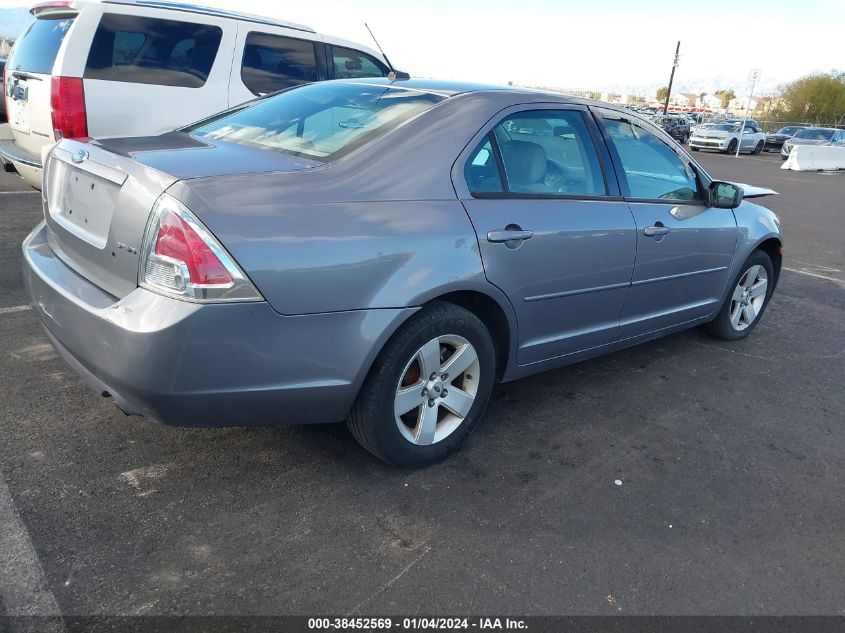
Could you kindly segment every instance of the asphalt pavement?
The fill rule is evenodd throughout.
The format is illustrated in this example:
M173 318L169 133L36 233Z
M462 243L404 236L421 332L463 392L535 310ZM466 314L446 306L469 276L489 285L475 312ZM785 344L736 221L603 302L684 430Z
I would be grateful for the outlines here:
M717 177L772 187L782 195L760 201L780 214L786 236L785 273L761 324L749 339L730 344L690 331L587 362L498 387L486 417L457 456L424 471L407 471L383 465L358 447L343 425L270 429L179 429L124 415L86 387L53 352L25 304L20 277L20 242L41 216L39 197L9 174L0 177L0 614L132 615L151 614L428 614L461 613L573 614L845 614L845 271L845 174L781 172L778 155L732 157L699 153L695 156Z

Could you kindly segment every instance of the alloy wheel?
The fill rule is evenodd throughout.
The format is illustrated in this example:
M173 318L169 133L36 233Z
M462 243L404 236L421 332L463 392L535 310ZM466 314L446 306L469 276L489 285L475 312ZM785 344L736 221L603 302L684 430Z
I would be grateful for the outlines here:
M449 334L431 339L416 352L401 373L394 395L394 414L397 427L405 439L416 445L430 445L445 439L459 427L471 410L478 389L480 369L478 355L472 344L461 336Z
M732 295L730 314L730 323L735 330L741 331L752 325L763 309L767 297L768 281L768 276L765 268L760 265L752 265L740 279Z

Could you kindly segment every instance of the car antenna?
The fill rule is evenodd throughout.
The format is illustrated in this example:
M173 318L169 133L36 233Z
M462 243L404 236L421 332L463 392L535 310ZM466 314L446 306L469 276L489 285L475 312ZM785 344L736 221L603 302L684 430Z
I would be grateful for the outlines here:
M410 75L406 72L396 70L383 50L367 23L365 22L365 26L382 55L389 68L389 72L388 79L391 81L402 80L406 80L410 79Z

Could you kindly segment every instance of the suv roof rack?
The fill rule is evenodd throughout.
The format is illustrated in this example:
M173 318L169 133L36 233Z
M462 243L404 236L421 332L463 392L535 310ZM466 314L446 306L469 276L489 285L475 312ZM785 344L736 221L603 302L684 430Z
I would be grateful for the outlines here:
M104 4L117 4L166 9L234 19L244 21L282 27L312 33L316 32L312 27L291 22L223 9L214 8L186 3L157 0L104 0Z

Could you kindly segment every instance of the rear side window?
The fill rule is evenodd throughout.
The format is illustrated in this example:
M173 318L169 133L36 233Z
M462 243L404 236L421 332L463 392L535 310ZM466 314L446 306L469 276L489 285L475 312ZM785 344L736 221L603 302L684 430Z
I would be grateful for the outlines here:
M241 76L244 84L250 91L259 96L308 82L316 81L318 77L314 42L310 41L255 32L251 32L247 35L244 51Z
M43 17L33 20L19 38L12 50L8 65L9 69L38 74L51 74L60 46L74 19L66 17L56 18Z
M103 16L93 39L84 74L84 78L133 83L198 88L205 84L215 60L222 37L222 29L216 26L169 20L106 13Z
M357 50L342 47L332 46L334 73L335 79L382 77L387 76L389 71L387 67L373 57Z

